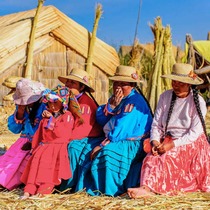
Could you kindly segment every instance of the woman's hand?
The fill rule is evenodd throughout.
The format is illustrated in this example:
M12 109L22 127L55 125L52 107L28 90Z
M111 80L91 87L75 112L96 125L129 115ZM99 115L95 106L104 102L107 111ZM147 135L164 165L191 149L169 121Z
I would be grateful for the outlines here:
M52 113L47 110L44 110L42 114L42 117L45 118L50 118L52 115Z
M24 116L24 112L25 112L27 106L25 105L18 105L17 110L16 117L18 120L22 120Z
M97 146L92 150L90 158L91 158L92 161L103 147L110 143L110 140L107 138L103 140L99 146Z
M160 144L161 143L156 140L153 140L152 143L152 151L151 151L154 156L155 156L159 155L157 149L157 148Z
M114 95L111 97L110 101L110 105L113 110L116 106L118 106L122 100L124 96L122 89L123 88L117 88L115 91Z
M27 141L29 142L27 142L24 144L23 145L21 149L24 151L26 151L31 150L32 146L31 142Z
M93 160L97 155L100 151L102 149L101 146L96 146L92 151L90 157L91 160Z
M170 142L164 143L163 143L158 146L157 146L156 150L157 149L158 154L161 154L159 155L163 154L171 149L175 146L173 141Z

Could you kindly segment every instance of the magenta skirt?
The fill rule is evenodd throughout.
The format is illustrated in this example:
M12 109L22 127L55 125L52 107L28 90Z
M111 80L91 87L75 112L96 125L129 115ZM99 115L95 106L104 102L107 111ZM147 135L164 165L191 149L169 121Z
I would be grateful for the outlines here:
M144 160L142 167L141 174L141 186L143 185L149 187L152 191L161 194L177 195L180 192L195 192L197 191L210 192L210 145L207 141L205 136L203 133L196 141L191 144L176 147L170 150L164 154L160 156L154 156L149 153Z
M0 156L0 185L9 190L13 190L21 184L20 178L27 163L30 156L30 151L25 151L21 150L21 147L29 140L26 138L19 138L6 152L4 155Z

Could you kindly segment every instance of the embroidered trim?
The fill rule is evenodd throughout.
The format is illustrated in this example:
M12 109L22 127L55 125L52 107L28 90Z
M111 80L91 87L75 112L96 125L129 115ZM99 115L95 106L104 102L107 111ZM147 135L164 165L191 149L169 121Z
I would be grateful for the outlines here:
M17 109L14 114L14 119L17 124L23 124L23 123L25 120L25 118L21 119L23 120L18 120L16 116L17 113Z
M126 140L133 140L131 141L135 140L138 140L145 139L150 137L150 132L148 132L140 136L136 137L126 138Z
M53 117L51 116L49 120L48 119L48 123L46 127L45 125L45 129L53 130L55 124L54 123L53 121L52 123Z
M133 110L134 106L134 104L127 104L125 107L124 112L131 112Z
M87 110L87 114L90 114L90 107L88 105Z
M191 72L187 75L183 74L179 74L172 72L172 75L180 76L184 77L188 77L194 80L198 77L197 76L193 71L189 71Z
M33 138L33 135L25 134L21 134L20 137L22 138L26 138L31 142Z
M87 76L82 77L79 75L71 73L70 75L76 76L77 77L81 79L85 82L88 83L88 79Z
M75 98L78 99L82 96L84 92L79 93L81 94L75 95Z
M104 108L103 113L104 111L105 116L108 116L108 114L114 115L114 113L108 111L108 103L107 103Z
M68 115L67 120L67 122L70 122L71 118L70 115Z
M81 113L84 114L85 112L85 107L83 105L81 108Z

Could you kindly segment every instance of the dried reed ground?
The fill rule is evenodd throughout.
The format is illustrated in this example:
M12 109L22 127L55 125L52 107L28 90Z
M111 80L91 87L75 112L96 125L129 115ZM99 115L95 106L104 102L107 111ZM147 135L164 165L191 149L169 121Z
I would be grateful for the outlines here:
M19 199L22 194L22 190L18 189L10 192L2 189L0 193L0 210L20 210L24 209L31 210L53 210L51 209L65 210L69 209L76 210L80 209L97 210L115 209L121 210L125 209L136 210L145 209L158 210L166 209L170 210L175 209L187 209L206 210L210 209L210 193L193 193L183 194L171 197L172 196L164 196L160 195L147 198L130 199L127 195L120 197L111 197L100 195L102 196L95 196L93 197L88 195L84 192L82 192L71 194L61 194L57 193L45 196L46 197L39 198L35 196L27 200L21 200Z
M80 210L78 209L85 210L83 209L92 210L100 210L113 209L124 210L122 209L137 210L145 209L151 210L155 209L161 210L165 209L169 210L178 209L206 210L210 209L210 193L190 193L182 194L175 196L169 196L157 195L149 198L145 198L131 199L126 195L119 197L115 197L115 198L102 195L100 196L90 196L83 192L76 193L72 194L68 194L68 192L63 193L56 192L50 195L40 198L34 196L27 200L21 200L19 199L23 192L21 188L13 191L9 191L2 188L0 188L0 210L21 210L25 209L30 210L51 210L55 209L60 210ZM11 114L11 109L8 108L6 111L0 109L0 145L5 144L8 146L18 138L12 134L6 129L6 114ZM210 110L207 115L206 121L207 129L208 133L210 133Z

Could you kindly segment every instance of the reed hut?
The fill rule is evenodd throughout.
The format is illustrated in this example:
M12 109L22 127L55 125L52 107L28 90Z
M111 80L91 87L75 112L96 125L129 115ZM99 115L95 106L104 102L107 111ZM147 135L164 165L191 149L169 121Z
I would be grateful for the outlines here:
M193 40L192 36L189 34L186 35L185 55L186 55L183 60L184 62L189 63L192 65L193 65L195 73L197 73L204 81L204 83L203 84L198 86L198 87L202 93L206 92L207 90L209 93L210 89L210 46L209 33L207 40ZM210 95L208 92L208 97L209 99Z
M39 15L35 35L35 41L33 57L32 79L40 81L47 87L50 88L55 87L60 81L56 78L60 75L66 75L75 67L85 69L90 41L91 33L85 28L77 23L53 6L43 6ZM27 50L33 19L37 9L2 16L0 16L0 85L0 104L4 104L3 98L10 90L6 86L2 85L6 78L13 76L23 77L26 64ZM98 103L101 104L107 101L109 94L109 82L108 77L113 75L118 64L119 66L119 58L115 49L96 37L93 59L93 64L91 72L91 82L96 91L94 95Z

